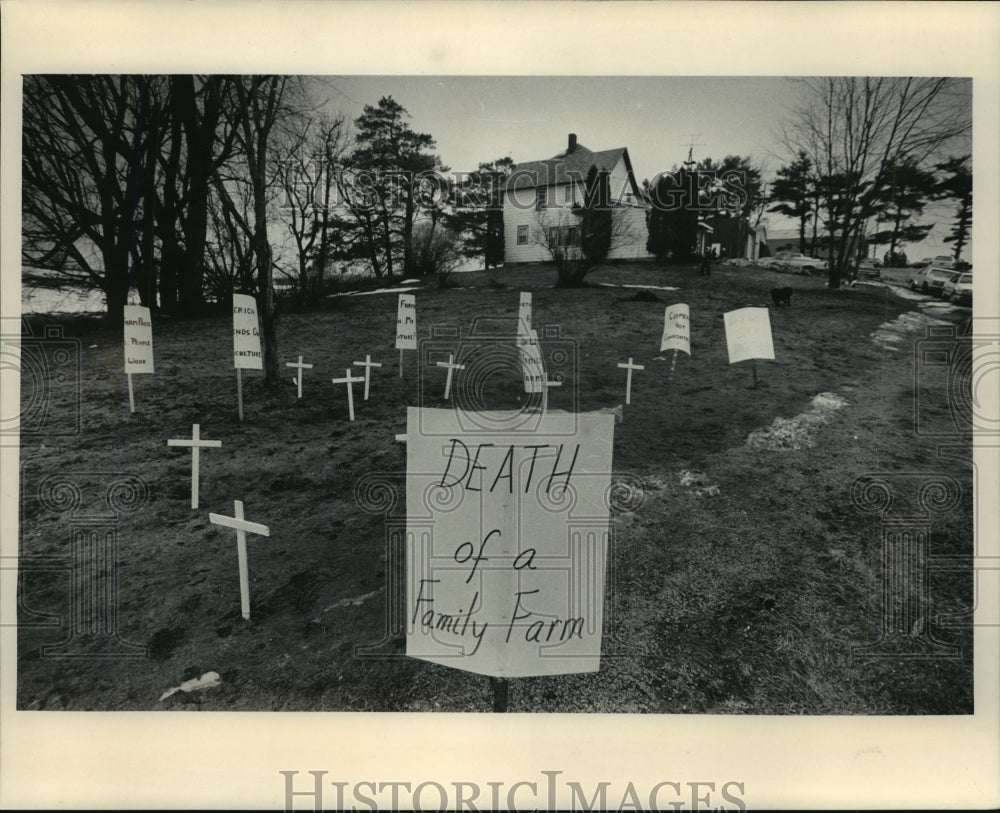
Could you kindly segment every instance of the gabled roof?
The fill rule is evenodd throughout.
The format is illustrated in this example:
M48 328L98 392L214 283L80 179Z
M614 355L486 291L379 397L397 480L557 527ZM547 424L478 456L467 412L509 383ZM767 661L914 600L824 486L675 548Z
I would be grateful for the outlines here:
M591 166L610 172L623 157L630 175L632 170L626 147L594 152L578 143L570 153L564 151L546 160L530 161L516 165L511 175L511 183L514 189L522 189L585 181Z

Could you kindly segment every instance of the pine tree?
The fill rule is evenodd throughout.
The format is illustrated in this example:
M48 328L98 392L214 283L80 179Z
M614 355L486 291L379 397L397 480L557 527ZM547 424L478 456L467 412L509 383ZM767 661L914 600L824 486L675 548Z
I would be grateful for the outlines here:
M777 176L771 188L770 201L776 203L767 211L781 214L799 220L799 251L806 254L806 228L809 220L815 218L812 173L812 162L806 151L799 151L796 160L777 171Z
M894 164L891 168L888 183L882 194L875 204L880 222L887 222L887 228L872 234L868 241L880 245L888 245L888 257L891 265L902 253L901 248L903 244L921 242L927 235L935 224L916 224L911 221L920 216L935 190L936 180L934 175L907 159Z
M421 183L432 174L443 170L437 157L430 152L436 145L432 135L413 131L407 123L408 113L391 95L380 99L377 106L366 105L361 116L355 120L357 150L352 157L354 166L368 173L365 179L365 191L371 190L372 216L368 225L374 225L369 239L377 242L387 277L394 276L394 251L399 244L403 253L403 275L414 273L413 226L419 209L426 206L428 198L422 194Z
M969 167L970 155L958 156L936 165L936 169L948 173L937 185L935 196L939 199L952 199L957 202L956 219L948 236L944 238L945 243L955 243L954 259L959 262L970 235L972 223L972 174Z

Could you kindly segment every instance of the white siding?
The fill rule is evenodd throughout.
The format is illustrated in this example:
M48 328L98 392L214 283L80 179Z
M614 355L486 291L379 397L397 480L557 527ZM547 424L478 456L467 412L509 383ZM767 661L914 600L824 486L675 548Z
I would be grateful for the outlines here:
M552 258L542 243L542 235L538 221L538 212L533 204L526 206L528 199L533 200L533 190L522 189L517 192L517 207L512 201L513 192L508 192L504 202L504 234L505 246L504 263L548 262ZM517 245L518 226L528 226L528 241L526 245Z
M645 259L651 256L646 249L646 244L648 233L646 222L646 210L638 207L621 208L615 212L615 236L607 259Z

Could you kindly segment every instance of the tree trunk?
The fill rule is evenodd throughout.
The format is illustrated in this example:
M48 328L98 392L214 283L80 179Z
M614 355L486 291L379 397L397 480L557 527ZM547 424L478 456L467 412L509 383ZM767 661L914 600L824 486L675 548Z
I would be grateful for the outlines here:
M414 213L413 182L411 177L407 192L404 210L403 233L403 278L410 278L414 276L414 266L412 242Z
M105 267L104 288L107 309L106 316L106 327L116 333L123 333L124 306L127 305L130 280L129 275L129 254L127 242L119 241L115 245L102 252Z

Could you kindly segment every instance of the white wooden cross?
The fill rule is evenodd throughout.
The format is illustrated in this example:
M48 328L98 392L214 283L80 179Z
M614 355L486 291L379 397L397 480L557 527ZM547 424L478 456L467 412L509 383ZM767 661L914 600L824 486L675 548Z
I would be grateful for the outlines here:
M260 524L251 522L244 519L242 500L234 500L234 517L210 513L209 518L211 523L235 529L237 534L238 556L242 617L248 621L250 617L249 583L246 538L246 533L249 532L269 537L269 527Z
M617 363L618 368L627 369L626 400L625 401L626 405L630 405L630 400L632 377L633 370L644 370L644 365L633 364L633 360L631 356L627 363Z
M445 400L449 400L453 374L453 370L461 370L465 369L465 364L454 364L454 355L450 353L448 362L436 362L437 366L447 368L448 371L444 396Z
M371 362L369 354L366 354L365 362L355 361L354 360L353 365L362 366L365 368L364 379L364 400L367 401L369 397L370 368L374 367L381 367L382 363Z
M297 383L298 398L302 398L302 372L303 368L307 368L311 369L314 365L303 363L301 354L300 356L299 354L297 363L286 363L286 367L293 367L297 368L296 377L292 380Z
M191 505L192 510L198 508L199 502L199 473L200 447L217 448L222 446L222 442L217 440L204 440L200 438L200 424L192 424L192 439L167 439L167 445L177 447L191 447L192 453Z
M332 379L332 383L337 384L347 384L347 389L350 420L355 421L353 394L353 383L358 383L365 380L361 377L351 377L351 368L346 368L345 377Z

